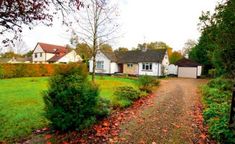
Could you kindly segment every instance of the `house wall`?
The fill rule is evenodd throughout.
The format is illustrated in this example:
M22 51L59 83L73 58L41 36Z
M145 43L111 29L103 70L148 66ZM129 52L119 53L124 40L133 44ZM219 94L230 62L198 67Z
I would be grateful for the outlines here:
M197 76L201 76L202 70L202 66L198 66L197 69Z
M118 69L118 64L114 62L111 62L111 69L110 73L112 73L112 74L120 71Z
M46 63L46 61L54 56L54 54L49 53L45 53L43 49L42 49L40 45L37 45L33 53L32 58L33 63ZM35 56L35 52L37 55L37 59ZM42 56L40 56L40 53L42 53Z
M167 50L162 61L162 72L164 75L168 73L169 59L169 58Z
M59 58L58 62L55 63L66 63L73 62L77 62L82 60L80 56L78 55L77 54L73 49L72 51L67 54L60 59Z
M98 52L96 56L96 61L104 61L104 69L96 69L95 72L98 73L102 73L109 74L111 71L111 62L103 53L99 52ZM93 66L93 59L90 59L89 62L89 72L92 72Z
M178 77L191 78L197 78L197 67L178 67Z
M167 68L167 74L170 75L177 75L178 66L174 65L175 64L170 64Z
M152 70L150 71L143 70L142 67L143 63L140 63L138 64L139 68L139 75L146 75L157 76L161 76L162 74L161 70L162 64L156 63L152 63Z
M138 75L138 73L139 65L137 64L132 63L133 66L132 67L128 67L128 64L123 64L123 73L128 74Z

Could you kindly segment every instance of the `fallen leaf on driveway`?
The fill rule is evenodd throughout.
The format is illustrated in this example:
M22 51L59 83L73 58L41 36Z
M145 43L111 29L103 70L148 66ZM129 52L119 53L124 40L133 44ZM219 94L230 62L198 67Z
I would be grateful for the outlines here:
M178 124L170 123L177 128L180 128L182 126L176 125Z
M201 138L204 140L205 140L207 136L205 134L201 134L200 137Z
M163 132L166 133L169 131L166 129L162 129Z
M50 134L46 134L48 135L45 135L45 139L50 139L52 136Z

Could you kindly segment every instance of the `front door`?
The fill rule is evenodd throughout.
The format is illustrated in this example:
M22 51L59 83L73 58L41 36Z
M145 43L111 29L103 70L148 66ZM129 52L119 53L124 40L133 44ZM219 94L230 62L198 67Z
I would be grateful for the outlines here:
M117 72L122 73L123 73L123 64L118 64L118 69L119 71Z

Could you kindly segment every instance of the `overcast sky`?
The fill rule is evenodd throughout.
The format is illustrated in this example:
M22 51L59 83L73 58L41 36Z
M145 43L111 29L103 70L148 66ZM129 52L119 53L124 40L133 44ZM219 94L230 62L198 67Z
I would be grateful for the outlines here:
M122 36L116 40L114 44L113 43L114 48L121 47L126 47L131 48L136 47L138 43L157 41L161 41L165 42L175 50L179 50L183 47L185 42L189 39L197 40L200 35L197 24L199 23L199 19L198 19L202 12L208 10L213 11L216 4L218 0L151 0L119 0L120 21L121 25L121 29ZM60 24L59 20L55 20L55 23L53 27L40 26L36 26L33 30L29 30L25 29L23 32L23 36L24 40L30 49L34 48L37 42L44 42L53 44L64 45L69 44L69 40L71 33L66 31L68 28Z

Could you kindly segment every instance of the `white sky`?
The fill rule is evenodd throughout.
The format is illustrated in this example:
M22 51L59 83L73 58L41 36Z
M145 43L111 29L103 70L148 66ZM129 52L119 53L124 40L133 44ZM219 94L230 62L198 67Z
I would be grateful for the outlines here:
M202 11L213 10L218 0L119 0L120 4L119 8L120 12L121 32L122 36L116 40L114 44L113 43L114 48L121 47L126 47L130 48L136 47L138 43L157 41L161 41L165 42L175 50L179 50L183 47L185 42L189 39L197 40L200 35L197 24L199 23L199 16L201 15ZM24 30L23 33L24 40L31 50L34 48L37 42L43 42L61 45L69 44L69 40L71 33L66 31L66 27L60 24L59 20L55 20L55 23L53 27L40 26L36 26L33 30Z

